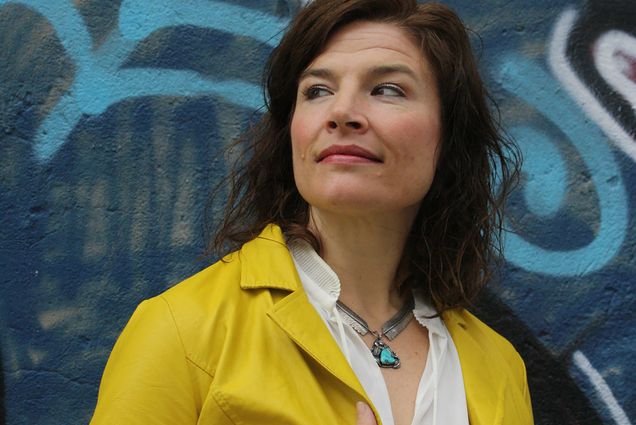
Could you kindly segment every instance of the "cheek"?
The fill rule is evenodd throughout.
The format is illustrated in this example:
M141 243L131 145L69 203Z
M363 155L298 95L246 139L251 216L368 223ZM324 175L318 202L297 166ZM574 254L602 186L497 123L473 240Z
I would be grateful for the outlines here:
M310 136L309 123L304 120L302 114L297 114L295 113L291 120L290 131L293 155L295 157L305 157L307 148L310 140Z
M294 113L290 126L290 132L292 152L292 164L295 183L302 195L309 170L306 160L309 156L308 152L311 138L307 123L303 118L302 114Z
M409 119L394 123L389 130L395 145L394 148L398 155L407 157L407 159L411 161L428 163L436 158L436 153L440 139L440 127L439 122L435 116L427 116L423 118L420 116L414 116Z
M435 115L417 115L407 121L403 121L391 129L395 137L395 152L399 159L396 163L400 165L400 183L409 182L409 184L402 184L400 189L403 197L419 201L425 196L429 189L436 171L438 151L440 140L440 125Z

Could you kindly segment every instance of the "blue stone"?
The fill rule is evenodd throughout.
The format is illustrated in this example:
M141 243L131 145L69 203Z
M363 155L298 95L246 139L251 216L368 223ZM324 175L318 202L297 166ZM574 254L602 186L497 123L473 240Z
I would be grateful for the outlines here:
M380 355L380 362L385 365L392 365L396 363L396 361L397 361L392 352L388 347L386 347L381 350Z

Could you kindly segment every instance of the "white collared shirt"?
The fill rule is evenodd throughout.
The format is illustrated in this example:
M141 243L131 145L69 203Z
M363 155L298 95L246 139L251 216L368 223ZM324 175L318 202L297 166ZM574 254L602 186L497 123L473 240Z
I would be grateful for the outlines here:
M388 391L381 372L369 349L358 333L343 322L342 316L336 307L340 292L340 283L336 274L308 244L302 241L294 241L289 247L302 284L310 302L321 317L332 334L380 416L383 425L394 425L393 415ZM413 312L417 321L428 330L429 348L425 369L419 383L412 425L469 425L461 367L457 351L448 331L440 317L428 318L437 312L425 303L422 296L414 291L415 306Z

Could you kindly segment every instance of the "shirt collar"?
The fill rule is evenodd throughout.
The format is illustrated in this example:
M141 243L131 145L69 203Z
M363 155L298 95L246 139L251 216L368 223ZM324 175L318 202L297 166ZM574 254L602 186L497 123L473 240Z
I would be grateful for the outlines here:
M419 323L428 328L431 333L438 336L446 337L447 331L443 322L439 316L431 317L438 314L434 307L433 307L425 301L422 291L416 289L414 292L414 299L415 303L414 310L414 316Z
M340 282L338 276L331 268L305 240L295 240L288 243L289 249L300 274L305 276L309 279L301 279L309 296L318 302L326 310L330 313L339 297L340 291ZM428 328L431 333L438 336L446 337L447 333L443 322L439 316L433 318L438 312L426 302L420 290L413 290L415 304L413 312L416 319L419 323Z
M336 274L315 251L309 244L304 241L293 241L288 244L290 252L300 278L303 287L311 303L320 311L326 313L327 320L335 320L336 304L340 294L340 283Z

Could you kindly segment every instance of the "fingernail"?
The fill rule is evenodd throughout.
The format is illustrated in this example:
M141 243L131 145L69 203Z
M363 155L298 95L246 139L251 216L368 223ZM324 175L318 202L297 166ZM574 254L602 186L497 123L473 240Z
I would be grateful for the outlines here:
M356 410L358 414L358 419L365 418L367 414L367 404L360 401L356 403Z
M363 415L365 407L363 402L358 401L356 404L357 414L359 416Z

